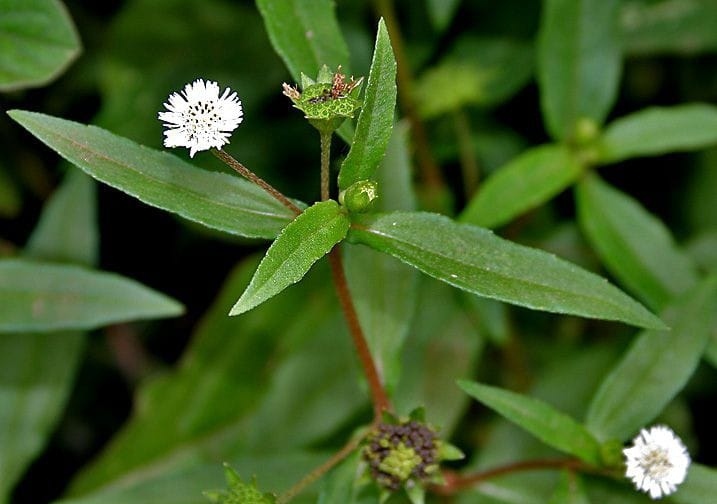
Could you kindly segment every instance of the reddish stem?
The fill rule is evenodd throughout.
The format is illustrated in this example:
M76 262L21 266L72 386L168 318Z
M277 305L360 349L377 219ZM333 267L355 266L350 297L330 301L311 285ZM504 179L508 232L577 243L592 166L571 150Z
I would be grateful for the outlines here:
M248 169L241 163L225 151L217 149L211 149L212 154L233 169L243 177L259 186L296 215L302 214L301 209L287 198L285 195Z
M277 504L285 504L291 500L302 491L330 470L353 452L358 446L363 438L353 438L343 447L329 459L321 465L313 470L285 493L278 498Z
M336 245L328 256L334 282L341 306L345 316L351 336L370 389L374 410L374 421L380 421L383 412L391 410L391 405L383 386L359 322L357 313L355 309L345 276L340 248Z
M432 492L439 495L452 495L464 489L474 486L487 480L508 474L525 471L555 469L565 469L573 471L585 470L589 468L583 462L577 459L539 459L518 462L471 474L466 475L462 475L452 471L444 471L445 485L435 485L431 487Z

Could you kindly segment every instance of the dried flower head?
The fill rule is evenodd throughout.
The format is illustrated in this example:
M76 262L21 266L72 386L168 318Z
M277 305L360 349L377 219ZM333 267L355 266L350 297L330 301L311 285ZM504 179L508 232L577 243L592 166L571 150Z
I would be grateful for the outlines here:
M680 439L671 429L665 426L660 425L647 429L642 429L639 435L633 439L633 445L623 450L626 460L626 477L631 479L638 490L648 493L652 499L657 499L675 492L678 485L685 480L691 460L686 448Z
M333 73L324 66L319 73L315 81L302 74L302 91L295 87L283 82L283 94L292 100L294 106L303 112L311 124L321 131L333 131L347 118L351 118L360 107L360 103L357 97L359 88L363 81L363 77L357 80L352 77L347 81L340 67Z
M219 95L220 88L216 82L199 79L186 85L181 93L172 93L164 105L167 111L159 112L158 116L166 128L164 143L165 147L185 147L190 149L190 158L198 151L207 150L213 147L218 149L229 142L230 135L243 120L243 112L241 103L236 93L227 88Z

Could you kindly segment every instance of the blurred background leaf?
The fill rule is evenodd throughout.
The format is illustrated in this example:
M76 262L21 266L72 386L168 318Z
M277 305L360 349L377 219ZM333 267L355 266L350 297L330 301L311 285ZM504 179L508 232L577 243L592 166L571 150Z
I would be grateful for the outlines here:
M14 485L32 460L43 449L65 406L85 347L85 334L78 332L46 332L0 334L0 447L0 502L11 502L10 493ZM72 262L86 266L97 264L99 239L96 218L96 194L94 182L77 169L68 173L63 184L47 203L24 251L25 256L40 259ZM73 239L67 241L59 239L69 234ZM64 217L70 214L75 218L71 221Z
M0 5L0 76L0 91L8 91L44 85L62 73L81 51L81 44L73 23L62 2L58 0L1 0Z

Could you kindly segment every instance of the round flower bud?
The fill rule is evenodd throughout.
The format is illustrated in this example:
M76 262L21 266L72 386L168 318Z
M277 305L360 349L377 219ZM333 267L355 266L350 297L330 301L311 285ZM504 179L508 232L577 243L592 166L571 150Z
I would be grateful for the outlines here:
M339 194L339 202L348 209L351 213L362 213L371 209L375 200L378 199L378 183L371 180L362 180L353 184Z
M438 469L438 448L436 435L434 431L424 424L414 420L396 424L384 423L379 424L367 437L367 443L363 451L363 458L368 463L371 476L380 485L390 491L398 490L402 485L411 486L415 483L428 480Z

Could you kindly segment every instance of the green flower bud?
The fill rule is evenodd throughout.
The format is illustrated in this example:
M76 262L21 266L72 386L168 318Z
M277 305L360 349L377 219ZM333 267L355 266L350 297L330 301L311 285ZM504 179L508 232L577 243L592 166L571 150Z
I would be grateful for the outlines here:
M593 142L598 138L600 131L598 124L593 120L582 116L577 122L575 128L575 140L578 145L587 145Z
M348 209L351 213L362 213L371 209L375 200L378 199L378 183L371 180L362 180L353 184L339 194L339 202Z
M256 484L255 480L248 484L243 482L240 477L229 465L225 464L225 475L229 491L208 491L203 494L212 502L218 504L276 504L276 498L273 494L260 492Z

